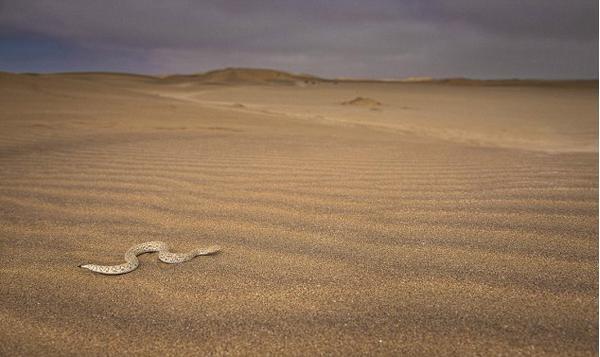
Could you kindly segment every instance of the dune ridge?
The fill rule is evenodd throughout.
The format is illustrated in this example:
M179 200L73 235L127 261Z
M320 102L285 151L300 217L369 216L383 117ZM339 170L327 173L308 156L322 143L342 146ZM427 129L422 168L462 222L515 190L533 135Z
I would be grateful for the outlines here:
M334 78L328 78L302 73L293 73L279 70L263 68L228 67L195 74L174 74L160 75L112 72L68 72L46 73L22 73L0 72L0 76L47 77L80 78L87 78L102 81L110 78L134 79L160 83L188 83L232 85L255 84L276 84L293 85L327 83L343 83L358 84L362 83L405 84L441 84L463 86L540 87L598 88L598 79L517 79L513 78L507 79L484 79L459 77L453 78L436 78L424 76L416 76L397 79Z

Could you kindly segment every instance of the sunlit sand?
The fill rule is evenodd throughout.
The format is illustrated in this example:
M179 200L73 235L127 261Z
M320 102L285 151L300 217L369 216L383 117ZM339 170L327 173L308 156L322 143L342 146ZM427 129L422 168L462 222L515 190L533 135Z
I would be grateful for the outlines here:
M0 73L0 321L0 354L211 354L432 354L592 354L597 350L598 328L598 101L597 82L437 81L425 78L401 82L322 80L312 76L262 70L235 69L199 75L157 77L103 73L36 75ZM180 251L219 243L222 253L169 266L143 255L139 269L122 276L102 276L76 267L87 262L110 265L122 263L122 253L134 244L157 239Z

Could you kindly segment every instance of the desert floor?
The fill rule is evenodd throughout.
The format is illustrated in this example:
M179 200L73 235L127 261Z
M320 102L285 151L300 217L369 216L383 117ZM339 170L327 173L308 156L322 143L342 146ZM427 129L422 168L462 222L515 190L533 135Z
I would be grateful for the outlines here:
M598 355L598 83L541 85L518 83L506 85L431 83L311 82L289 85L267 82L214 84L183 77L170 80L131 75L91 74L18 75L5 73L0 76L0 355L244 354L303 355L322 354L525 355ZM143 255L138 270L122 276L102 276L76 267L82 263L118 264L128 247L149 240L165 240L177 251L218 243L224 250L219 254L172 266L158 262L156 254Z

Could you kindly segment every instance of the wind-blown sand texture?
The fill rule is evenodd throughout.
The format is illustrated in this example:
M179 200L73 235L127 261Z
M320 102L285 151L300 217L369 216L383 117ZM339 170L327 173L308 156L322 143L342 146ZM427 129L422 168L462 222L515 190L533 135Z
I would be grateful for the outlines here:
M248 354L297 355L331 354L448 355L596 355L598 351L598 82L490 82L432 81L415 83L319 80L312 77L262 72L254 82L252 70L193 76L155 77L113 74L0 75L0 322L0 355ZM119 263L128 247L147 240L162 240L181 251L213 243L223 246L222 254L173 265L158 263L155 256L141 256L138 270L118 277L93 274L76 267L83 262ZM371 98L385 104L377 111L339 104L355 97Z

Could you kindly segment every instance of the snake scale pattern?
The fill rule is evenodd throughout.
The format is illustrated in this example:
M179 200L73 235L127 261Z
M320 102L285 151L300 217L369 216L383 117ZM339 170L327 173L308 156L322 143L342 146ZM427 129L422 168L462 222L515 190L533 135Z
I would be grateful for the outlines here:
M211 255L220 251L220 246L211 246L207 248L200 248L194 249L186 253L173 253L169 251L169 247L165 242L159 241L152 241L135 245L124 253L125 263L117 265L107 265L85 264L79 265L79 267L98 273L108 275L118 275L128 273L136 269L139 265L138 255L154 252L159 252L158 257L160 261L170 264L182 263L190 260L197 256Z

